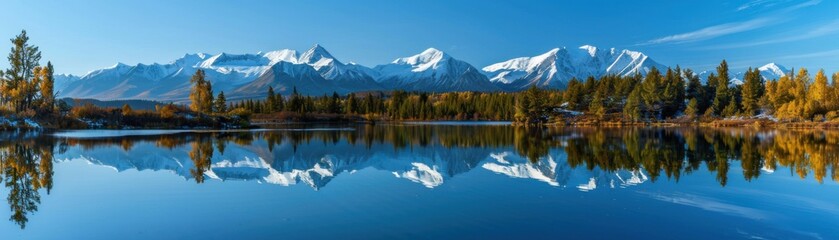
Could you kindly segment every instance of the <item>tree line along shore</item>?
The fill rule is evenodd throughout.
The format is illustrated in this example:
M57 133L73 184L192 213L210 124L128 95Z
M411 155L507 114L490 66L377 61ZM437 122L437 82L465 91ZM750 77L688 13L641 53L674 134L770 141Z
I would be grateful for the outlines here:
M72 104L65 100L57 100L54 90L53 65L48 61L45 67L40 65L41 53L37 47L30 44L25 30L11 40L13 46L8 58L10 67L0 73L0 129L34 128L67 129L92 128L247 128L257 124L321 122L365 122L458 120L469 121L509 121L519 125L597 125L620 126L646 125L667 126L701 125L708 126L766 126L804 128L839 128L839 73L833 73L831 82L823 70L818 70L813 78L805 67L786 74L778 79L764 79L758 69L748 69L741 84L732 84L727 62L723 60L705 80L688 68L649 69L646 75L637 74L625 76L611 75L570 80L564 90L533 88L519 92L451 92L439 93L395 91L360 92L343 95L303 96L294 89L288 97L278 94L269 86L262 98L228 101L223 92L215 93L203 70L197 70L191 79L189 104L160 103L152 109L134 109L128 104L118 107L103 107L92 104Z

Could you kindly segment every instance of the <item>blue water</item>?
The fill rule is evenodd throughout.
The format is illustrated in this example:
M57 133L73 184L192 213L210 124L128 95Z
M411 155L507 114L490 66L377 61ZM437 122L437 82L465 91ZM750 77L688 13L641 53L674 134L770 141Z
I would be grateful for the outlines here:
M53 153L51 186L33 190L41 197L36 211L26 211L27 220L0 222L3 239L311 239L337 238L364 239L421 238L426 239L454 238L719 239L833 239L839 236L839 187L836 174L839 133L700 129L524 129L508 126L429 125L361 126L326 127L318 131L265 130L242 132L125 132L81 131L13 137L0 141L5 167L21 149ZM36 157L32 165L43 177L47 167ZM14 176L34 176L4 171L4 183ZM13 216L13 209L0 207L0 216ZM12 188L7 184L0 195L9 196Z

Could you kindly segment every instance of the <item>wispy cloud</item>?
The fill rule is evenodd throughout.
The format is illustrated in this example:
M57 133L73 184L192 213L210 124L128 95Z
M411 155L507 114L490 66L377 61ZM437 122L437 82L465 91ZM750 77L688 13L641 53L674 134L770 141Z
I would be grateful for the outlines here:
M787 18L765 17L760 17L749 20L738 22L732 22L706 27L698 30L661 37L638 44L636 45L668 44L672 44L692 42L711 39L719 37L753 30L780 23L789 19ZM810 6L818 5L823 0L808 0L804 1L796 1L796 4L785 7L766 14L764 16L777 16ZM738 7L737 11L740 11L758 6L763 6L767 7L789 2L781 0L754 0Z
M807 0L807 1L794 5L791 6L783 9L782 11L787 12L796 10L801 8L818 5L818 4L822 2L822 0Z
M748 9L763 8L768 8L773 7L779 5L785 5L791 2L797 3L781 10L786 11L790 11L802 8L804 7L816 5L822 2L824 0L762 0L753 0L739 6L735 11L743 11Z
M737 11L742 11L747 9L759 7L761 6L766 7L770 7L779 3L785 2L790 0L753 0L742 5L737 8Z
M759 41L752 41L737 43L712 46L701 49L731 49L747 47L759 46L763 45L781 43L805 40L839 33L839 19L832 22L816 27L805 32L786 32L779 36L773 36L768 39Z
M667 36L651 40L640 45L672 43L682 43L705 40L736 33L752 30L773 24L777 22L774 18L758 18L742 22L727 23L704 28L694 31Z

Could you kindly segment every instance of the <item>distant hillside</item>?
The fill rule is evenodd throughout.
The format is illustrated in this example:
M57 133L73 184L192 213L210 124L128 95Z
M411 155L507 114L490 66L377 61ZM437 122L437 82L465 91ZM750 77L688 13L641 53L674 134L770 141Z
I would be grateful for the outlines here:
M89 103L99 107L107 107L120 108L126 104L128 104L132 109L137 110L155 110L155 105L163 105L167 103L147 100L107 100L107 101L92 99L84 99L64 98L60 100L67 102L70 106L77 106L84 105Z

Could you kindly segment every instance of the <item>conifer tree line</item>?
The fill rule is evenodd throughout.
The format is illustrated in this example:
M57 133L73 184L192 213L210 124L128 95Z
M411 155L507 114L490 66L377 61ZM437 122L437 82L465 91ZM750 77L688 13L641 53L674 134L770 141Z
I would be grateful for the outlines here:
M316 96L305 96L301 94L294 87L291 95L286 97L275 92L273 88L269 87L266 98L259 100L252 99L233 102L227 107L231 109L245 109L251 112L267 114L281 112L289 112L301 114L343 114L362 115L375 118L384 118L400 120L504 120L513 119L515 94L507 93L488 93L466 92L432 93L408 92L404 91L355 93L342 96L334 92L330 95Z
M41 53L38 47L30 44L28 35L25 30L11 40L13 46L7 58L9 62L10 67L4 71L0 71L0 106L3 110L16 113L25 117L32 117L36 115L47 115L55 112L54 76L54 66L48 61L45 67L40 65Z
M272 113L281 112L333 114L355 114L382 117L395 120L509 120L532 123L551 121L557 110L573 111L582 113L589 118L625 121L655 121L671 119L708 120L736 117L772 116L783 121L825 121L839 118L839 73L833 74L831 82L822 69L812 79L808 70L801 67L794 75L791 71L779 79L764 80L758 68L750 68L745 74L741 84L733 84L727 61L723 60L705 80L691 70L678 67L663 69L650 68L646 75L636 74L627 76L607 75L599 78L589 77L582 81L575 79L570 80L565 90L540 89L535 87L516 93L489 93L467 92L432 93L396 91L386 92L353 93L343 96L337 94L318 96L306 96L299 94L295 88L290 96L282 96L269 87L266 98L236 101L225 106L224 94L219 92L220 101L207 108L218 110L235 109L244 109L254 113Z

